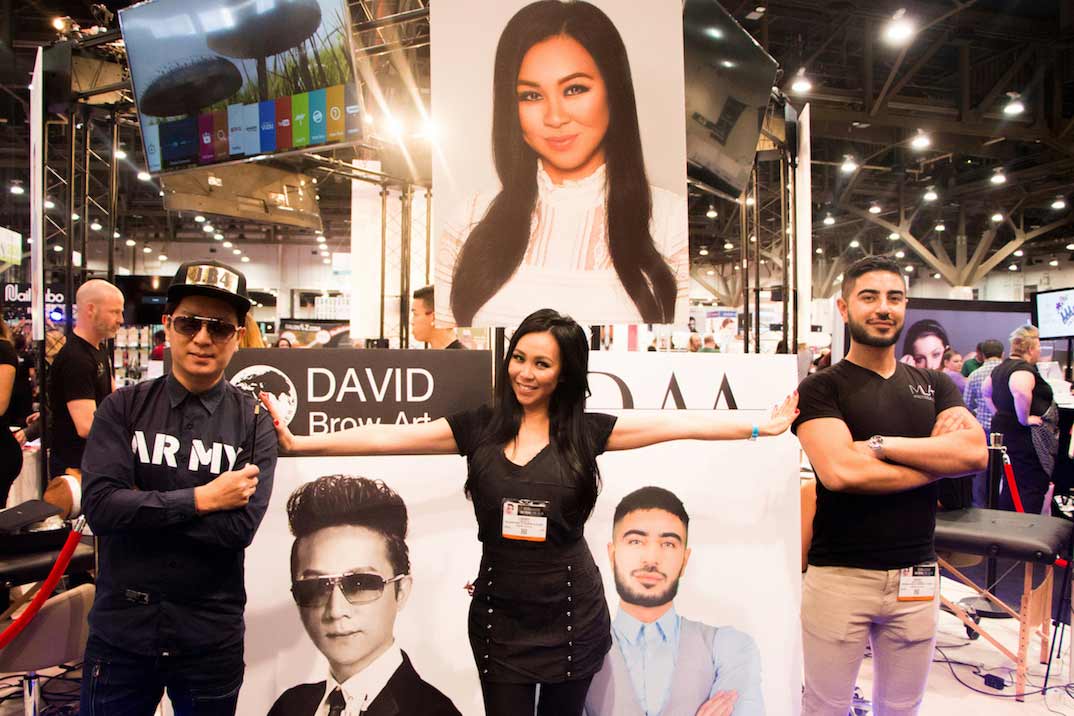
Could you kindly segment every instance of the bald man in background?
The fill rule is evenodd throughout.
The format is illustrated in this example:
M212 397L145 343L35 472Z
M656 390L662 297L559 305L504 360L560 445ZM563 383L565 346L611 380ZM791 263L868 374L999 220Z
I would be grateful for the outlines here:
M70 467L78 470L97 406L114 390L113 366L104 345L107 340L114 338L123 323L124 296L117 287L105 280L93 279L82 284L76 294L77 318L74 329L52 363L48 378L49 412L52 427L49 476L61 475Z

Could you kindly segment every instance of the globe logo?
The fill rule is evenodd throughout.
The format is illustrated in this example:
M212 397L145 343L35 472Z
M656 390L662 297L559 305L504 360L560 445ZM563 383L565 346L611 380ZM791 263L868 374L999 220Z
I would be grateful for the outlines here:
M315 110L312 114L312 118L315 123L321 123L323 120L323 115L321 111Z
M285 425L289 425L295 416L298 404L298 393L293 383L287 375L274 367L263 365L252 365L238 371L231 379L232 384L258 401L259 392L265 392L271 396L280 413L281 418Z

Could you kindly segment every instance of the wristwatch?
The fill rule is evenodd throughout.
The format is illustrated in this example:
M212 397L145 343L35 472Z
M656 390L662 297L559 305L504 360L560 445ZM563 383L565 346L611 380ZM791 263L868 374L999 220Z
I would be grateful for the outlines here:
M867 441L867 445L872 451L875 457L879 460L884 460L884 438L880 435L874 435Z

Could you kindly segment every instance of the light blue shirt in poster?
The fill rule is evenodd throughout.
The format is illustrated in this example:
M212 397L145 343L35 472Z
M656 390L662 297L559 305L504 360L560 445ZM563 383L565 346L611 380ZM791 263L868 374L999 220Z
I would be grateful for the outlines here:
M667 702L674 675L680 635L683 620L672 606L659 620L649 624L643 623L620 609L613 622L618 647L627 666L634 692L645 716L659 716ZM719 627L713 639L711 657L715 672L708 698L721 691L735 691L738 695L733 716L765 716L760 680L760 655L752 639L744 633L729 627Z

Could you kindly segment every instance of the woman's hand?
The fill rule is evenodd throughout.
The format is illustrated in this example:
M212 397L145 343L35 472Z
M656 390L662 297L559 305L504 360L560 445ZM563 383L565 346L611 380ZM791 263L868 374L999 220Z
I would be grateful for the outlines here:
M279 447L282 453L287 453L292 452L295 447L295 437L281 418L279 411L272 397L267 393L263 391L259 393L259 399L271 416L277 433Z
M774 406L769 419L759 425L759 436L772 436L781 434L788 429L799 413L797 408L798 400L798 392L794 391L780 404Z
M1043 420L1041 416L1032 415L1027 418L1026 426L1039 426L1043 424Z

